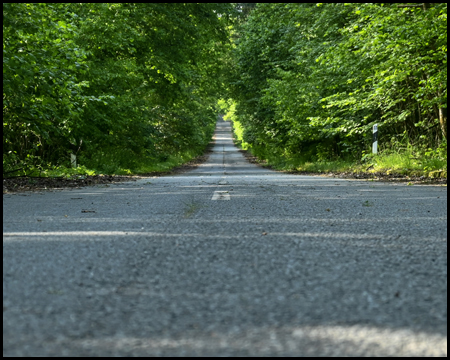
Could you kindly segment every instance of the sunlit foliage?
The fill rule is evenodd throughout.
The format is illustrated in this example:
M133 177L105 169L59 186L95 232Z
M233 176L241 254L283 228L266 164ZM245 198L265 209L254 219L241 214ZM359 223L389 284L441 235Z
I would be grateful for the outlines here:
M11 3L3 5L3 162L4 170L51 165L69 165L70 153L77 154L79 163L100 169L108 165L110 172L119 167L131 168L143 162L157 162L172 154L194 149L201 151L210 138L217 115L216 106L222 82L223 55L230 47L228 29L235 10L230 4L162 4L144 3L112 4L35 4Z
M257 5L239 28L234 55L235 63L234 74L230 81L233 98L237 103L234 115L244 129L243 140L262 156L276 155L288 158L301 157L314 161L345 157L361 158L363 152L370 148L372 137L372 125L378 124L381 144L385 148L407 143L427 150L441 148L446 145L447 69L447 3L419 4L300 3L284 4L264 3Z

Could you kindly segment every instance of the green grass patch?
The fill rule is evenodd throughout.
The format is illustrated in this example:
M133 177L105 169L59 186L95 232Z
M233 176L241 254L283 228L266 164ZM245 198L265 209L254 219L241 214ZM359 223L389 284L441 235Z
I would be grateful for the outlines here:
M406 175L432 177L447 177L447 146L446 142L442 142L440 146L436 149L414 147L410 145L396 149L388 148L383 150L378 154L367 154L363 155L360 165L356 163L356 168L372 172L377 172L396 173ZM440 172L439 176L435 176L436 172Z
M355 173L384 173L387 175L401 174L407 176L422 176L434 178L447 178L447 171L446 144L436 150L427 149L425 150L416 149L409 147L395 151L387 149L377 154L363 154L362 159L342 159L313 161L296 157L282 156L270 153L265 148L252 147L248 147L251 153L258 158L274 169L291 172L320 173L346 173L350 172Z
M163 156L162 155L157 158L147 158L137 159L129 158L126 164L120 156L116 157L112 154L107 155L101 154L88 161L86 165L77 165L77 167L69 167L62 165L57 166L53 165L29 165L9 174L5 176L54 177L61 177L68 178L98 175L137 175L150 173L167 172L178 166L185 164L203 153L204 149L199 148L197 149L189 149L185 151ZM78 161L83 162L84 158L80 157Z
M190 161L203 153L203 151L193 150L186 150L186 151L171 155L163 158L165 160L155 161L150 159L146 162L141 163L141 164L132 170L132 174L143 174L153 172L166 172L171 170L176 167L184 164Z
M381 154L372 158L371 161L372 171L381 171L391 173L397 173L406 175L429 176L432 172L440 170L446 173L447 167L447 161L444 159L436 158L432 158L422 155L415 154L408 151L404 153Z
M339 160L333 161L325 161L309 162L305 162L298 164L287 164L283 167L287 170L316 173L327 173L346 172L350 170L355 165L351 161Z

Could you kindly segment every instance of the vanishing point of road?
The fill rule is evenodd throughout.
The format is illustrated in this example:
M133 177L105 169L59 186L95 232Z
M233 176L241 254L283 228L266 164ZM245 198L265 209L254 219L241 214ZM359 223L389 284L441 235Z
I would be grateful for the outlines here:
M283 174L249 164L232 143L229 122L218 121L214 149L207 162L187 173L102 186L52 192L3 194L3 356L447 356L447 189L439 186L408 186L404 184L372 182Z

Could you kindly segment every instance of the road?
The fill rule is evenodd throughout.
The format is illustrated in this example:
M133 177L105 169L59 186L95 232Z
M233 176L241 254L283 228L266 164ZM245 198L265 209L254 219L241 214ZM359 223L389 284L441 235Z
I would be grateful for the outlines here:
M230 124L219 120L215 136L215 148L208 161L193 171L183 174L87 188L38 193L5 194L3 200L3 356L418 356L447 356L447 187L372 182L283 174L249 164L231 143Z

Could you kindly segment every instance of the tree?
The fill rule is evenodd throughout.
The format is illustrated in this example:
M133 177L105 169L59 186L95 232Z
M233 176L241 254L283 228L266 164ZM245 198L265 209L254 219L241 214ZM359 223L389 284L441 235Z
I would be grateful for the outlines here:
M374 123L378 123L385 138L407 137L411 143L434 147L446 139L446 54L447 44L446 20L447 4L432 4L425 8L391 4L258 4L241 27L236 42L234 76L230 78L238 121L243 125L245 141L251 144L257 153L290 157L302 156L313 159L327 159L347 154L358 158L371 140L371 130Z
M215 121L215 107L222 82L223 54L228 51L229 25L237 11L229 4L153 4L130 3L126 4L4 4L4 145L4 166L14 167L30 158L36 162L55 164L62 160L68 164L68 153L78 149L81 162L97 168L106 168L107 162L113 167L132 167L143 161L157 161L171 153L203 148L211 136Z

